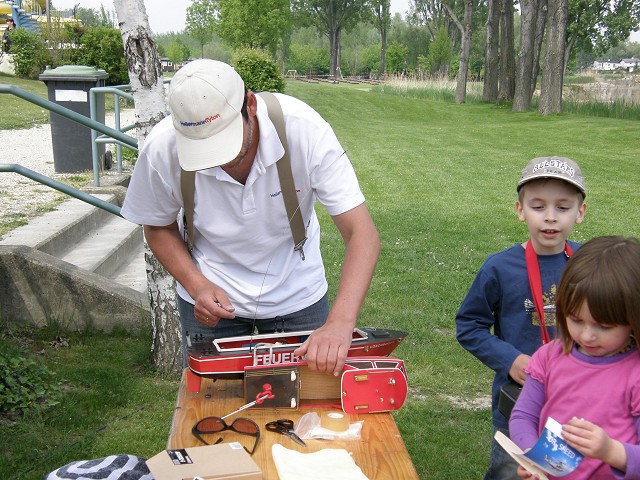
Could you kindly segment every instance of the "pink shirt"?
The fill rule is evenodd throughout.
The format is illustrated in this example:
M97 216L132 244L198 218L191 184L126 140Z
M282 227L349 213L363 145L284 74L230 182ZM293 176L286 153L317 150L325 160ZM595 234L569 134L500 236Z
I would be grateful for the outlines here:
M639 441L634 417L640 416L640 353L635 349L627 355L620 355L610 358L595 358L586 356L575 349L570 355L563 355L560 341L554 341L538 349L532 358L527 368L527 373L544 386L545 398L539 419L539 435L549 415L563 425L575 416L590 421L604 429L610 437L622 442L637 445ZM577 478L584 479L612 478L611 468L598 460L586 458L573 474L563 477L563 479Z

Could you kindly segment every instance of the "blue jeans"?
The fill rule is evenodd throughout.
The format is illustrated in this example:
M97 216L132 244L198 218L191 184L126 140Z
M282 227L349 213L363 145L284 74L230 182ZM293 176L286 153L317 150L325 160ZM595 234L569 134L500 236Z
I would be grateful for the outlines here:
M500 444L493 437L491 449L491 462L488 470L483 480L516 480L520 478L516 474L518 463L514 460L513 460ZM508 429L493 427L493 434L495 434L497 430L508 436L510 435Z
M279 332L284 332L314 330L321 326L325 323L329 312L328 296L326 293L320 300L308 307L293 313L268 319L250 319L237 316L233 319L223 319L214 327L206 326L196 320L194 314L194 305L184 300L178 296L178 307L181 323L181 336L183 363L184 367L188 367L187 346L186 342L187 336L200 334L207 337L222 338Z

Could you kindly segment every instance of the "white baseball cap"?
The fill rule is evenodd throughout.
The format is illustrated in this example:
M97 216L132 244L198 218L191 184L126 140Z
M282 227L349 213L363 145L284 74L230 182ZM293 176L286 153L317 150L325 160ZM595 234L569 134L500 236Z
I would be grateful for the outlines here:
M190 62L180 69L172 78L169 88L168 101L175 130L179 163L184 170L193 171L219 166L230 162L238 155L242 147L244 127L241 112L245 97L244 82L234 68L223 62L207 59L201 59Z

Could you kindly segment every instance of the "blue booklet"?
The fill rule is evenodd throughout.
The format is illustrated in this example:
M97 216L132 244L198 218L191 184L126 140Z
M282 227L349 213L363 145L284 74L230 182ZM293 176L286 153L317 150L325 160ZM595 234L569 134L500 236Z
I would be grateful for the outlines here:
M535 445L525 453L506 436L500 432L496 432L495 439L519 464L532 473L539 475L542 480L548 479L547 474L556 477L563 477L576 469L584 457L578 451L571 447L562 439L560 423L549 416L542 433Z

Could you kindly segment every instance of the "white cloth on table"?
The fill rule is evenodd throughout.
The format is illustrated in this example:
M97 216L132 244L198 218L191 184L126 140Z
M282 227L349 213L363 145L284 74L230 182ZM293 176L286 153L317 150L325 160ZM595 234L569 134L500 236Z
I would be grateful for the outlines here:
M272 454L280 480L369 480L356 464L350 454L345 449L325 449L312 453L303 453L288 449L278 444L274 444L272 448Z

